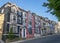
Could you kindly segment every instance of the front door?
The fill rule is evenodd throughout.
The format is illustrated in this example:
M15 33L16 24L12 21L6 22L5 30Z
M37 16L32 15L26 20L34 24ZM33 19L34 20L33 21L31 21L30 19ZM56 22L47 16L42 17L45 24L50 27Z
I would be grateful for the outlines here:
M27 37L26 36L26 29L23 29L23 38Z

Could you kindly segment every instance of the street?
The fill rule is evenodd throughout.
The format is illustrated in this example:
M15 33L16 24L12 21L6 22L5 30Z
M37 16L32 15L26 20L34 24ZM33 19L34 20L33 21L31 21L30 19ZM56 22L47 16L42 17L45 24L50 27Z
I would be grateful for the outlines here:
M60 35L51 35L53 36L49 36L42 38L40 38L32 40L21 42L19 43L60 43Z

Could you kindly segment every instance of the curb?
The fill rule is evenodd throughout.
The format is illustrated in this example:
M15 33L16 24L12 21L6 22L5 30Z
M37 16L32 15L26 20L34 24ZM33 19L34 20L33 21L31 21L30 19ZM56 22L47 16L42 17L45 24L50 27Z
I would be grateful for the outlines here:
M12 43L18 43L26 41L37 39L38 38L29 38L31 39L22 40L13 42L9 42Z
M42 36L34 38L30 38L30 39L23 40L12 42L9 43L18 43L26 41L33 40L35 39L47 37L57 35L55 34L52 35Z

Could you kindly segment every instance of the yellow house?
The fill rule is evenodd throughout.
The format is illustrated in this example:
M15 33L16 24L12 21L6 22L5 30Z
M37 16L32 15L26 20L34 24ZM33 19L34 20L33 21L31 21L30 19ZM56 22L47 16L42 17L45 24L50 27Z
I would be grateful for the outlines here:
M0 14L0 41L2 38L3 28L4 18L4 14Z

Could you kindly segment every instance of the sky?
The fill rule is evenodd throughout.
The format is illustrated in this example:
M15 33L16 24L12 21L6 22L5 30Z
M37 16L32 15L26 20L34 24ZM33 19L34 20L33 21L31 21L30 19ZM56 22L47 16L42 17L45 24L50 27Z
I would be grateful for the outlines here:
M0 0L0 7L4 5L5 3L10 2L15 4L19 7L23 9L28 11L29 9L32 13L33 12L40 16L45 17L46 17L51 20L58 22L58 20L55 16L51 14L46 12L48 9L48 8L42 6L44 2L47 2L47 0Z

